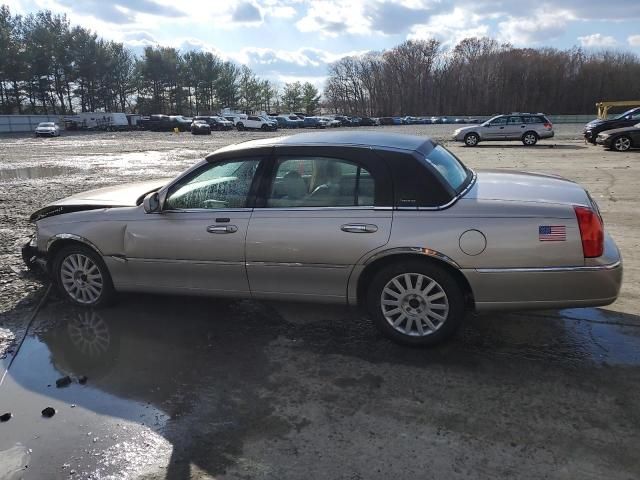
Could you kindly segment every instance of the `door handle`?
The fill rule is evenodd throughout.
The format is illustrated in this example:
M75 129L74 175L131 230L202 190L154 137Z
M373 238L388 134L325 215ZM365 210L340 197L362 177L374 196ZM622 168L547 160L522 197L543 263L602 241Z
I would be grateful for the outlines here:
M346 224L341 226L341 230L345 232L352 233L375 233L378 229L377 225L369 224Z
M523 125L520 127L524 129L525 127L525 125Z
M238 227L234 225L218 226L220 225L211 225L206 229L208 233L218 234L222 234L235 233L238 231Z

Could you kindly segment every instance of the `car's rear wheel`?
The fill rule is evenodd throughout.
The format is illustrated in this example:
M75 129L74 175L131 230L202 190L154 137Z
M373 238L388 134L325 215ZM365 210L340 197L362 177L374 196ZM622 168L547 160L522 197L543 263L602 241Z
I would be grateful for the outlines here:
M113 297L114 291L110 275L106 266L101 257L90 248L79 244L65 247L58 252L53 262L53 275L60 292L68 300L77 305L88 307L95 307L102 306L110 302Z
M533 146L537 143L538 139L538 135L534 132L525 132L525 133L522 137L522 143L526 146Z
M236 126L238 131L240 131L244 130L244 126L243 123L238 123Z
M396 342L413 345L431 345L441 342L451 336L459 326L465 314L464 296L461 287L453 276L440 266L428 263L416 262L393 264L379 271L372 280L367 298L367 306L378 329L386 336Z
M464 142L466 146L470 147L474 147L475 146L479 143L480 139L478 134L474 133L468 133L464 138Z
M625 135L621 135L613 140L612 146L615 151L622 152L626 151L630 149L632 143L630 137Z

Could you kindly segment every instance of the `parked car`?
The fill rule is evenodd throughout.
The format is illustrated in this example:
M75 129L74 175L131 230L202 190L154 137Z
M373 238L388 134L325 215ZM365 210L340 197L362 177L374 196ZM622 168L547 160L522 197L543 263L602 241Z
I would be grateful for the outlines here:
M465 124L467 123L466 119L462 118L455 118L453 122L453 123L458 124Z
M310 116L306 116L303 121L303 126L307 128L319 128L323 129L327 127L327 121L325 120L321 117Z
M604 131L596 136L596 143L604 146L609 149L622 152L635 148L640 148L640 123L638 123L631 127L622 128Z
M199 134L210 135L211 133L211 127L207 121L202 119L200 120L194 120L191 125L190 130L193 135L201 135Z
M279 127L282 128L299 128L301 123L297 118L293 119L286 115L277 115L279 116L275 117Z
M608 305L617 299L622 279L622 261L617 247L605 229L596 203L582 186L556 176L518 172L471 170L440 144L424 137L373 132L333 131L261 139L221 148L173 180L156 180L98 189L56 201L36 211L30 218L36 225L36 234L23 248L23 257L28 266L43 266L67 301L87 307L106 305L120 291L333 302L366 307L381 332L395 340L411 344L434 344L452 335L468 311L566 308Z
M60 136L60 129L58 125L54 122L40 122L35 130L35 137L45 136L52 137Z
M333 118L327 117L321 117L325 120L326 124L327 127L336 128L341 126L341 122Z
M236 127L239 132L246 129L256 129L266 131L273 131L277 130L277 121L275 124L271 121L259 116L249 116L245 119L237 120Z
M341 126L351 126L351 120L349 117L341 115L337 115L333 118L338 121L339 121Z
M380 125L393 125L394 123L394 121L392 117L380 117Z
M194 117L194 121L197 120L202 120L208 123L212 131L213 130L221 131L230 130L233 128L233 123L226 119L222 117L218 116L198 116Z
M189 131L192 123L192 119L185 117L181 115L173 115L169 116L169 120L172 130L176 128L181 132Z
M588 141L594 144L599 133L604 131L632 126L640 122L640 106L629 110L612 119L606 120L599 119L593 120L585 125L584 132L584 138Z
M360 125L363 126L374 126L377 124L376 123L375 119L368 117L362 117L360 120Z
M160 114L155 114L147 117L143 117L138 121L138 125L140 129L144 130L155 131L171 131L173 127L173 122L171 121L169 116Z
M546 139L554 137L553 125L544 114L516 113L518 114L498 115L479 125L473 125L456 129L453 133L453 140L463 142L470 147L476 146L480 141L491 141L520 140L526 146L532 146L536 144L539 139Z

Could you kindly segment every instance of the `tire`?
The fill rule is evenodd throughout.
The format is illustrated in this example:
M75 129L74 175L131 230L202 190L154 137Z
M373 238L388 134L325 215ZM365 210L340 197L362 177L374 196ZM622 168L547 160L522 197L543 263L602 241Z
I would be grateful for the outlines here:
M269 126L265 124L264 124L261 126L261 130L266 131L268 130Z
M56 255L53 262L52 274L59 291L64 298L74 304L85 307L99 307L107 305L113 300L114 290L111 278L105 263L97 253L89 247L80 244L76 244L62 248Z
M238 123L236 126L238 131L243 131L244 129L244 127L243 123Z
M539 138L537 134L537 133L530 131L524 133L521 139L523 145L528 146L533 146L537 143Z
M476 147L480 140L478 133L469 133L465 135L464 140L465 145L469 147Z
M630 137L624 135L620 135L611 141L612 149L618 152L623 152L628 151L631 147L632 143Z
M441 266L425 262L402 262L385 267L374 276L367 294L367 308L376 326L382 334L396 342L409 345L434 345L445 340L455 333L465 315L465 302L463 292L456 279Z

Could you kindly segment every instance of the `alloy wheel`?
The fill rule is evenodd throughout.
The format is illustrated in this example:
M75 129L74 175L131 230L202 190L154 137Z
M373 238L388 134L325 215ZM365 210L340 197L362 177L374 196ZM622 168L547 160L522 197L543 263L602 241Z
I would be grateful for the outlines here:
M380 302L383 315L387 322L397 331L407 336L421 337L433 334L446 323L449 313L449 302L446 293L440 284L428 276L418 273L404 273L393 278L386 284L382 291Z
M104 280L101 272L97 264L88 256L80 253L72 253L63 260L60 266L60 277L62 285L67 294L74 300L79 303L89 305L97 302L104 288Z
M627 151L631 146L631 142L629 138L624 136L616 139L614 143L614 148L618 151Z

